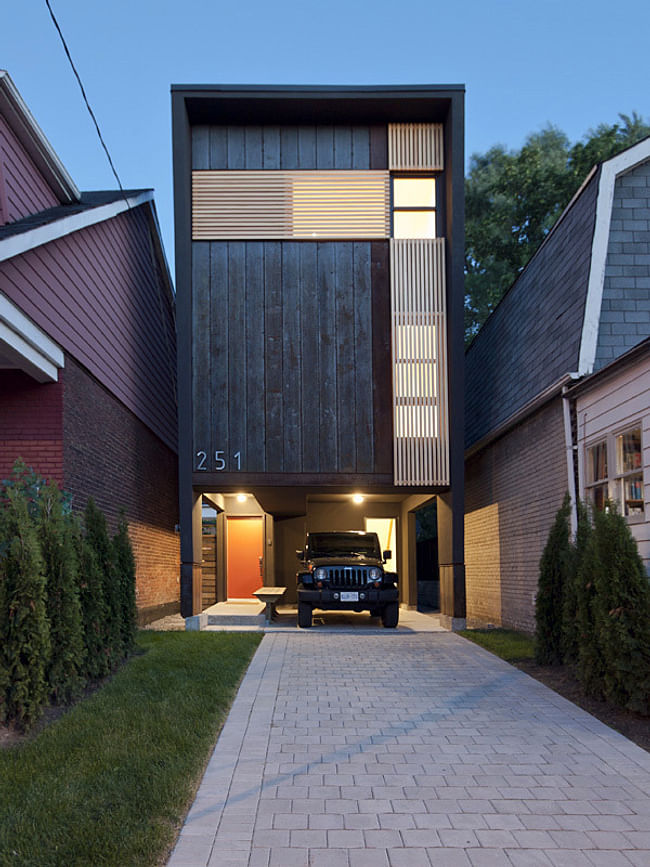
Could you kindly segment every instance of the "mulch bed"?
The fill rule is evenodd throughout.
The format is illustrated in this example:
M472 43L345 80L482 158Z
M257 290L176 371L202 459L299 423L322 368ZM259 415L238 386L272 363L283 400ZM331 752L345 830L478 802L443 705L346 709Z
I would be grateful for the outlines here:
M647 751L650 751L650 718L634 712L615 707L602 700L586 696L571 666L541 666L530 660L521 660L511 663L518 668L591 714L602 722L623 735Z

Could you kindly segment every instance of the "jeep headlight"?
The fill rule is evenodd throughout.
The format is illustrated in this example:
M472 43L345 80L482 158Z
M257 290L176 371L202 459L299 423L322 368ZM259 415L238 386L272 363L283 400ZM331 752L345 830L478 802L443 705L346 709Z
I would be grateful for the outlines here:
M372 582L382 581L382 570L378 567L371 567L369 570L369 577Z
M320 581L325 581L327 577L327 570L323 567L317 567L314 572L315 580Z

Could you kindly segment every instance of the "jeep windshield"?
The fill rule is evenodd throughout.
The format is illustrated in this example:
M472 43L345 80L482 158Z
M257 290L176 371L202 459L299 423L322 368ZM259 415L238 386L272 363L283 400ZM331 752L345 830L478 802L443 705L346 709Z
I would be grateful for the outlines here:
M310 557L353 556L363 556L381 559L381 553L378 547L376 534L326 533L309 534L308 547Z

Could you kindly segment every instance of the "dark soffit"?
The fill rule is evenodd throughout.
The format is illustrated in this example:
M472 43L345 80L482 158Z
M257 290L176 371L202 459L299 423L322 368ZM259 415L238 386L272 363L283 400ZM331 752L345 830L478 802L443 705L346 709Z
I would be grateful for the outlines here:
M447 116L452 98L464 92L464 85L427 85L384 87L354 87L201 85L172 85L172 92L183 94L190 123L254 123L357 122L365 123L398 122L443 122Z

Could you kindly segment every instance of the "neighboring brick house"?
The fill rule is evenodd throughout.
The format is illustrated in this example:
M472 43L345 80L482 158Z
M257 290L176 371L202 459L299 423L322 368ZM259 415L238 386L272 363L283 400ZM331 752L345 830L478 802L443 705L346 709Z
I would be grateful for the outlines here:
M490 622L533 631L539 561L551 524L566 491L589 497L598 504L608 495L618 500L639 540L648 521L647 470L648 427L647 410L633 400L592 427L585 420L587 392L605 382L615 382L604 370L650 335L650 138L595 167L515 283L494 311L466 352L466 534L467 622ZM603 470L608 452L610 476L592 478L592 469ZM644 379L632 376L626 388L641 389ZM616 471L617 449L629 469ZM571 389L575 382L586 377L586 385ZM603 379L588 376L603 369ZM622 478L629 474L627 494ZM607 440L608 448L592 449Z
M137 600L141 621L178 609L177 452L174 298L150 190L80 193L31 115L7 73L0 71L0 479L8 476L17 457L73 494L73 507L83 509L90 495L106 514L112 531L122 506L126 511L137 563Z

